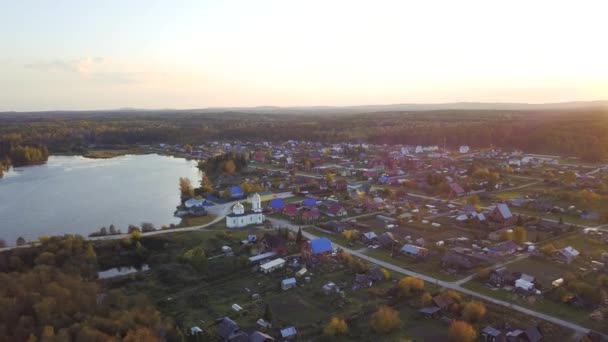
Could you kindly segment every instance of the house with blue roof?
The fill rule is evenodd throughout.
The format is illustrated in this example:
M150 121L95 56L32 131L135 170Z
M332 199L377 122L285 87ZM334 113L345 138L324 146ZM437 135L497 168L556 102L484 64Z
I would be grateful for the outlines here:
M333 252L333 250L331 242L328 238L322 237L320 238L314 239L310 241L311 249L312 254L323 254L329 252Z
M232 186L230 189L232 199L233 198L241 198L245 195L243 190L240 186L236 185L238 186Z
M305 199L302 203L303 206L312 207L312 206L316 206L317 202L315 199Z
M331 242L328 238L322 237L320 238L314 239L310 241L311 253L314 255L318 255L333 252L333 248Z
M285 207L285 203L283 199L279 198L276 198L269 201L269 204L273 211L280 211Z

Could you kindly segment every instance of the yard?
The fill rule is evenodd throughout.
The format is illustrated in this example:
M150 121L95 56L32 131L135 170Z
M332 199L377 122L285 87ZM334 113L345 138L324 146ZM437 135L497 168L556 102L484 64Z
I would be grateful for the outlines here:
M510 271L528 274L534 276L544 289L550 289L553 281L562 277L568 272L572 272L573 271L572 267L545 259L531 257L509 264L507 267Z

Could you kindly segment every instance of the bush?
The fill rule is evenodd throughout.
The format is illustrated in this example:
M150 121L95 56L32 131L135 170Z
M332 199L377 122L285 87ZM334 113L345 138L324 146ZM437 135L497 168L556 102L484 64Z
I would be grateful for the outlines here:
M370 325L372 330L378 333L385 334L397 329L401 326L401 321L399 316L399 312L385 305L379 307L377 311L372 315Z
M473 302L466 303L463 308L462 313L464 319L470 322L476 322L482 319L485 315L487 311L486 307L482 302L476 301L471 301Z
M326 326L324 329L324 335L327 336L332 337L334 336L346 334L348 331L348 327L344 319L341 319L337 317L332 317L330 321Z
M448 333L448 337L449 341L456 342L471 342L475 341L477 337L477 333L474 327L468 323L463 321L453 321L450 326L449 332Z

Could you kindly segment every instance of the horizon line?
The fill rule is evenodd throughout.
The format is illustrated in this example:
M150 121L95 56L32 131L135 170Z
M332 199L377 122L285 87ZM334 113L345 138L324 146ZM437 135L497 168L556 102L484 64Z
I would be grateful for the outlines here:
M443 102L420 102L402 103L372 104L344 105L294 105L288 106L266 105L238 106L220 106L200 107L178 108L158 108L124 107L105 109L54 109L32 110L2 110L0 113L39 113L62 112L93 112L116 111L168 111L172 110L177 111L216 110L258 110L266 108L271 109L350 109L354 109L366 107L414 106L449 106L468 105L507 106L552 106L581 105L581 108L597 105L604 106L608 106L608 99L600 100L583 100L552 102L495 102L473 101ZM491 110L492 108L478 109L481 110ZM473 110L469 109L452 108L462 110ZM448 110L451 108L441 108ZM503 108L495 108L498 110ZM423 109L417 109L422 111Z

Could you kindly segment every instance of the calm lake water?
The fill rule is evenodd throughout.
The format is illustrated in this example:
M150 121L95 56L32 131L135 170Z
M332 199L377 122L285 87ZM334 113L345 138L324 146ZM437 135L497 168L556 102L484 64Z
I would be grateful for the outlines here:
M45 165L17 168L10 171L0 181L0 239L4 239L9 245L14 245L17 238L22 235L26 240L35 240L41 235L55 235L69 233L75 233L85 236L103 226L115 225L124 232L129 224L139 225L143 222L150 222L158 226L180 222L173 214L179 202L179 177L189 177L194 185L199 182L201 176L195 161L158 155L129 155L110 159L90 159L79 156L52 156Z

